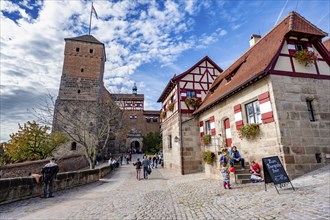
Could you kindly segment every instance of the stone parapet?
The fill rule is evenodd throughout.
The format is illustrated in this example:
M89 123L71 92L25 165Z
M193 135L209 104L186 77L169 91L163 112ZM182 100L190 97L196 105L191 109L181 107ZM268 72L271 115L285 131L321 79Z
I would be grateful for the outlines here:
M30 177L24 177L14 178L0 179L0 205L3 204L12 202L33 197L37 197L43 195L43 186L40 182L39 185L32 176ZM83 185L98 181L101 178L109 174L112 170L111 166L105 166L97 169L89 170L76 171L61 173L57 174L55 185L55 191L59 191Z

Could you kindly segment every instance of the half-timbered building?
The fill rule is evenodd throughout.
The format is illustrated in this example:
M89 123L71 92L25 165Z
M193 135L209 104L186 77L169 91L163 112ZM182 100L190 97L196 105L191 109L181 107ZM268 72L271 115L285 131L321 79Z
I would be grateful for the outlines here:
M203 169L200 155L201 151L199 145L200 140L199 135L198 120L192 117L193 112L204 99L214 80L223 70L207 56L206 56L189 69L179 75L173 77L169 82L159 98L158 102L162 102L161 119L161 131L163 139L163 144L164 164L165 168L171 168L183 174L197 172Z
M328 35L296 12L292 12L264 36L252 35L250 48L215 80L202 104L193 114L200 120L200 137L211 133L212 139L210 145L201 145L202 150L210 150L216 153L223 147L237 146L242 156L248 161L256 160L260 165L262 157L273 156L279 156L289 176L295 177L323 166L327 162L330 151L329 145L330 141L329 133L330 129L330 56L321 39ZM250 127L254 123L260 132L255 136L249 137L242 135L242 130ZM219 163L212 166L205 166L206 172L209 176L214 177L218 176ZM309 61L298 59L296 54L302 52L317 54L317 58L312 56L306 57ZM214 131L205 126L212 122Z

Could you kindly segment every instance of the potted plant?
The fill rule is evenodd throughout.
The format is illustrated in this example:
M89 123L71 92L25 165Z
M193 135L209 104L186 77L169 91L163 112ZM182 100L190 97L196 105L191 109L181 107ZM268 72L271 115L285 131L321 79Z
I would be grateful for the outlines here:
M174 102L170 103L168 107L169 111L173 112L174 108L174 103L172 103Z
M244 138L251 139L257 136L260 132L260 128L258 124L252 123L253 124L249 124L242 126L239 130L239 135L241 139Z
M204 151L202 157L203 155L203 161L208 164L211 165L213 165L214 161L215 163L216 156L213 152L209 151Z
M184 101L188 108L190 105L193 109L197 109L200 105L201 104L201 100L195 97L190 97L192 98L186 98L185 101Z
M204 145L206 145L210 144L211 140L211 135L207 134L203 136L203 141Z
M301 64L305 64L303 65L307 66L314 63L317 59L317 54L312 51L310 51L306 49L297 51L296 52L294 56L297 61Z
M166 111L163 111L161 114L162 119L165 119L166 117Z

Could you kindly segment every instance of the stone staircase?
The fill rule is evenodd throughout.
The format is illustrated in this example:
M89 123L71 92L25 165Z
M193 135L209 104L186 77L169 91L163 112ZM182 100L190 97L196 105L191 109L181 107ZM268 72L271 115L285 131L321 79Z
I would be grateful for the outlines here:
M242 169L240 161L239 163L234 163L235 171L234 177L235 179L235 183L240 184L244 184L252 182L250 180L251 175L249 171L250 164L247 162L245 162L245 168L243 171Z

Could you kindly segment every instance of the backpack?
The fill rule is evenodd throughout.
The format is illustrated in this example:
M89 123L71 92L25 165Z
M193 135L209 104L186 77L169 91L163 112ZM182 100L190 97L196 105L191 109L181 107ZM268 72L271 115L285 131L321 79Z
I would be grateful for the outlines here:
M221 155L220 161L220 165L224 164L228 164L228 163L227 159L225 155L223 155L222 157Z

